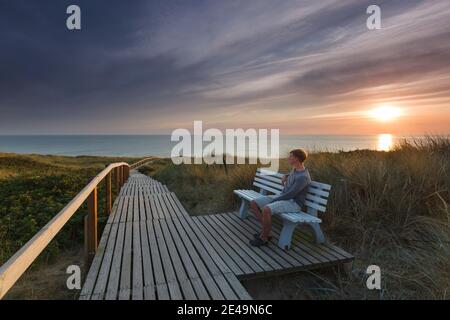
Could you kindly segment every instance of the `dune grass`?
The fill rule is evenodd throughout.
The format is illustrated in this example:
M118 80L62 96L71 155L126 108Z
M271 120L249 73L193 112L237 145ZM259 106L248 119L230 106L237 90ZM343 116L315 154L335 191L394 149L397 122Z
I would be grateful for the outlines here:
M307 165L314 180L333 185L330 202L323 217L323 226L326 234L330 240L354 254L356 258L352 279L345 279L326 273L311 273L316 280L312 286L318 287L317 280L323 290L312 290L314 298L327 298L438 299L449 299L450 292L450 139L445 137L426 137L426 139L402 141L391 152L361 151L330 153L315 153L310 155ZM175 192L189 212L194 215L217 213L236 209L238 202L232 191L239 188L250 188L257 165L228 165L226 169L223 165L173 165L170 160L160 160L140 170L168 185L169 189ZM372 264L380 265L382 272L382 290L378 292L368 291L365 287L366 267ZM298 298L289 288L295 288L295 277L283 277L276 280L280 297ZM281 161L281 172L289 170L286 161Z

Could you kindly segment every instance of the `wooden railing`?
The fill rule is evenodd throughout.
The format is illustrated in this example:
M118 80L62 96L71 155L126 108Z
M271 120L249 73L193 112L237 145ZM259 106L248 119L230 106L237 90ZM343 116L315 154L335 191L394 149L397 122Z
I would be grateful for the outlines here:
M134 163L131 165L130 166L131 169L135 169L151 161L155 160L155 158L151 157L153 158L145 158L135 163Z
M31 239L4 264L0 269L0 299L2 298L45 248L83 204L87 201L88 213L85 217L85 226L84 230L86 261L88 266L96 254L98 243L98 197L97 190L100 183L105 179L105 214L110 215L112 208L112 184L114 176L117 194L129 176L130 169L136 168L152 159L147 158L130 165L125 162L110 164L103 170L82 190L53 218Z

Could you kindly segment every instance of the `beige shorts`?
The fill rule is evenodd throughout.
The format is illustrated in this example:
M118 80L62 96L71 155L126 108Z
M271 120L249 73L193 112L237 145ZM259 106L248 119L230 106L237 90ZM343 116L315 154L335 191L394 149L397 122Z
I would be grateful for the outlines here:
M267 196L262 196L255 199L254 200L258 206L261 210L266 206L269 207L270 210L272 214L278 214L285 213L298 212L302 209L301 208L293 199L289 200L282 200L273 202L273 198L277 197L275 196L277 195L271 195Z

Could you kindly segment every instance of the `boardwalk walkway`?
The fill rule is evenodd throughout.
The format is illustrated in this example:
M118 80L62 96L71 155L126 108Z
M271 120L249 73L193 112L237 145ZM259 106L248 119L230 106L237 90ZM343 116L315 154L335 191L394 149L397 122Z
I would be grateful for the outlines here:
M80 299L245 299L252 299L241 283L240 279L265 276L314 268L351 261L354 257L338 247L328 244L318 245L313 242L309 234L298 230L292 249L286 252L276 245L280 229L280 223L275 220L273 244L263 248L253 248L248 245L248 241L259 228L254 218L240 220L235 212L213 215L191 217L183 207L177 197L158 181L133 171L117 198L102 235L97 252L94 258L81 293Z

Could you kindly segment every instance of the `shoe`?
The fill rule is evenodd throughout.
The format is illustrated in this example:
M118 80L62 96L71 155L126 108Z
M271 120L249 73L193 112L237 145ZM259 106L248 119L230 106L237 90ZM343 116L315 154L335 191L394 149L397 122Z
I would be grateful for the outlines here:
M252 240L250 240L250 245L257 247L261 247L262 246L267 245L268 242L263 240L259 237L257 238L256 238Z
M256 233L253 235L255 239L258 238L260 238L261 233ZM272 236L268 236L268 241L271 241L272 240Z

